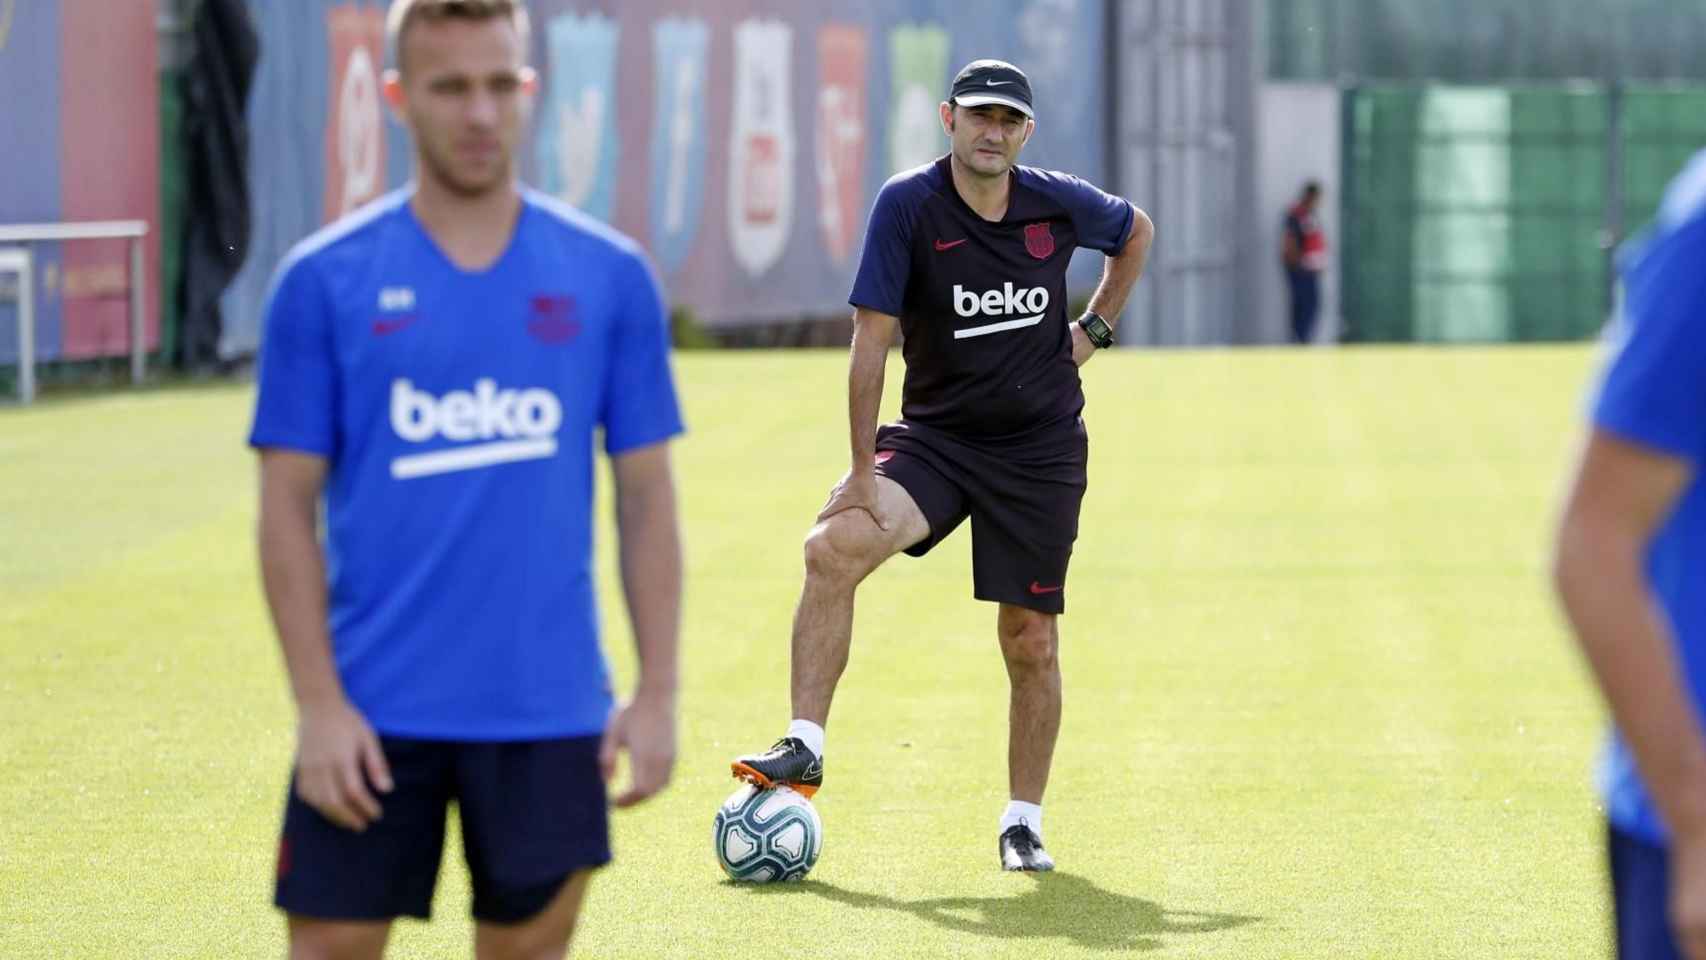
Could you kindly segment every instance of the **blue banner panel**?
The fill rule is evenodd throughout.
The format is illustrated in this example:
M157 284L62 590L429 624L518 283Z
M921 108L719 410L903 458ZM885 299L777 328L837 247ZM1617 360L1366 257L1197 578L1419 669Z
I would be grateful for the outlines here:
M673 272L688 255L697 239L704 200L704 178L707 150L707 107L709 28L704 20L666 18L653 24L654 101L652 122L650 184L656 194L649 205L650 231L643 239L664 272Z
M614 198L612 186L621 152L615 122L619 107L613 97L619 29L607 16L563 14L540 23L546 45L542 73L544 89L535 137L538 186L600 219L610 220Z
M0 0L0 158L0 223L56 222L62 218L60 154L60 4L9 0ZM59 244L33 244L37 360L57 359L61 349L61 299L62 257ZM12 295L13 281L0 279L0 343L0 365L18 363L18 309Z

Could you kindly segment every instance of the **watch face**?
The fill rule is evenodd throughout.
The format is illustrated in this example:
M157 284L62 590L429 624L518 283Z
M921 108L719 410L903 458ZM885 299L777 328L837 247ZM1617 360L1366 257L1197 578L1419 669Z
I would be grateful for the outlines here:
M1085 319L1083 326L1092 343L1099 347L1111 346L1112 338L1112 330L1104 319L1097 315L1091 315Z

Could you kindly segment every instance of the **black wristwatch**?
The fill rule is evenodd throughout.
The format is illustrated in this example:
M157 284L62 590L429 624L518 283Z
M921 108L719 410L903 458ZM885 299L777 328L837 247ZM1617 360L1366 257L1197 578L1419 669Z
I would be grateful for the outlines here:
M1114 337L1113 330L1104 318L1094 312L1086 311L1077 321L1078 326L1083 330L1094 347L1101 349L1111 347L1114 343Z

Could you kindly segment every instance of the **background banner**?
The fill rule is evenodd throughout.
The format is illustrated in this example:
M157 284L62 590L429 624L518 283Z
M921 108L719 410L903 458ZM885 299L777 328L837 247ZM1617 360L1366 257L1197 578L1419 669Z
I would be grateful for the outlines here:
M710 326L842 315L874 194L891 174L946 152L936 110L958 65L983 55L1010 59L1030 72L1040 125L1022 160L1103 182L1106 172L1105 0L998 0L972 5L924 0L839 0L809 5L757 0L534 1L531 60L542 75L531 140L520 152L527 181L640 239L658 264L670 299ZM376 129L366 94L364 55L378 67L378 0L298 0L287 5L250 0L265 43L251 106L256 235L250 259L226 299L224 354L248 353L258 346L260 311L272 272L289 247L355 199L366 195L371 170L383 170L382 191L405 183L410 163L403 131L385 109ZM1080 254L1072 275L1075 293L1089 292L1099 272L1100 254Z
M145 340L152 350L159 344L159 103L156 75L156 35L152 4L70 0L54 3L0 0L0 129L0 223L140 219L153 227L145 243ZM130 284L127 240L33 244L37 361L86 359L129 352L128 295ZM10 295L0 298L0 365L18 361L17 306Z

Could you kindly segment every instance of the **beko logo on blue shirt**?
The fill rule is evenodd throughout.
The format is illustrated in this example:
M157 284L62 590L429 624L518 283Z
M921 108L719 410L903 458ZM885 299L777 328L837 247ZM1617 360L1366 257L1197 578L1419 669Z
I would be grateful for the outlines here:
M424 443L440 437L463 445L393 459L390 472L395 479L406 479L554 456L558 450L555 435L562 422L562 404L556 395L542 388L500 389L490 377L477 380L472 391L454 389L441 397L418 389L405 377L392 381L390 413L391 428L399 438L410 443Z

